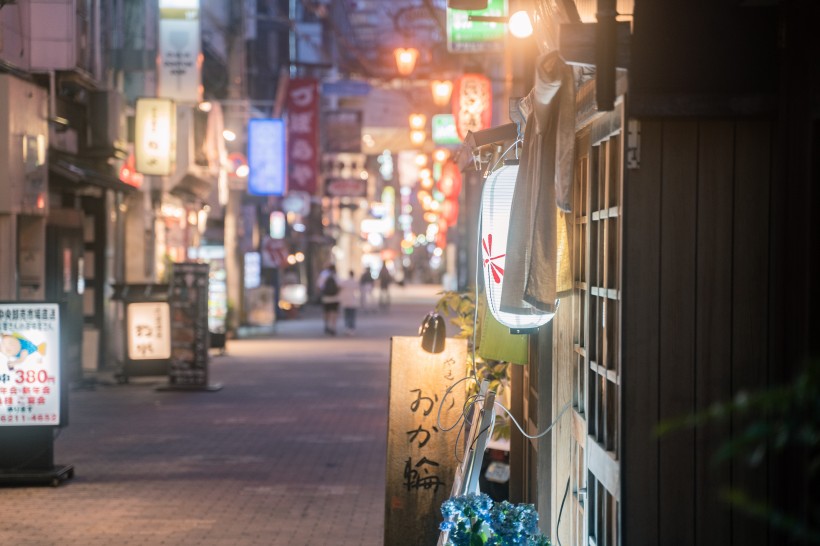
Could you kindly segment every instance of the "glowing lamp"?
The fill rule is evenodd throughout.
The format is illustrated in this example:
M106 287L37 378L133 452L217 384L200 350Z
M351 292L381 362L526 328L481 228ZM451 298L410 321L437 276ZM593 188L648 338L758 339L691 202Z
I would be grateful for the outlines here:
M506 164L489 175L482 190L481 217L481 238L482 262L485 290L490 311L500 323L510 328L511 333L530 333L553 318L554 313L546 313L530 307L528 315L502 311L500 307L505 271L505 260L508 244L519 244L514 241L508 241L508 232L512 201L518 170L518 163Z
M447 198L456 199L460 192L462 184L461 173L454 161L449 161L443 166L441 176L438 182L438 190Z
M510 32L515 38L526 38L532 35L533 29L528 13L525 11L518 11L511 15L508 23Z
M423 114L413 113L408 117L409 125L411 130L424 130L426 123L426 116Z
M437 162L442 163L448 159L449 155L449 151L443 148L437 148L433 153L433 159Z
M469 131L476 132L490 127L492 119L492 82L483 74L465 74L458 79L454 91L454 98L452 104L452 112L454 117L457 133L460 139L464 139Z
M398 48L394 50L394 54L399 74L405 76L409 75L412 73L419 55L419 51L414 48Z
M426 139L426 135L425 131L421 130L412 130L410 133L410 138L412 145L419 146L423 145Z
M457 224L459 209L459 205L457 200L447 198L444 201L441 206L441 216L447 223L448 227L452 227Z
M438 106L446 106L450 100L453 88L453 82L446 80L433 80L431 83L431 88L434 104Z

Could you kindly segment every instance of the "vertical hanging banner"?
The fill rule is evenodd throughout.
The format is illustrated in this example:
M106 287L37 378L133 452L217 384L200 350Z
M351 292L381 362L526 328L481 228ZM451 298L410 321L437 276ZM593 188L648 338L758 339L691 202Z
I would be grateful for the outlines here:
M169 175L174 171L176 152L176 112L175 103L169 99L159 98L138 98L136 104L135 139L135 169L139 174L163 176Z
M179 102L199 102L201 95L201 62L200 13L199 0L159 0L159 15L158 96L173 99Z
M490 127L492 122L492 84L488 77L481 74L468 73L460 77L457 81L453 95L453 114L458 135L463 141L468 131L476 132Z
M387 459L385 530L384 544L395 546L415 546L419 544L434 544L439 536L440 505L449 498L458 465L455 455L457 430L444 431L439 427L450 428L461 418L465 400L465 388L456 387L444 398L448 387L463 377L467 358L467 339L447 338L444 352L434 354L425 352L421 347L421 337L392 337L391 344Z
M56 426L61 423L60 326L60 313L59 304L38 302L34 303L0 303L0 426L28 426L39 425Z
M314 195L317 189L318 167L318 116L319 108L318 84L317 80L310 78L290 79L287 94L288 129L287 127L288 191L303 191Z
M248 164L249 168L247 190L250 195L283 195L287 188L287 164L285 122L281 119L266 119L250 119L248 125Z

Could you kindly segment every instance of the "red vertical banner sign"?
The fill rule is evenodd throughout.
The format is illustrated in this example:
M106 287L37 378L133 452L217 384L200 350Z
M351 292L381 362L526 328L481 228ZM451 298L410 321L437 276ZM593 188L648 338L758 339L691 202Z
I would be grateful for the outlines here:
M287 97L287 124L288 186L288 192L300 191L315 194L317 189L318 167L318 113L319 107L318 84L317 80L310 78L290 79Z

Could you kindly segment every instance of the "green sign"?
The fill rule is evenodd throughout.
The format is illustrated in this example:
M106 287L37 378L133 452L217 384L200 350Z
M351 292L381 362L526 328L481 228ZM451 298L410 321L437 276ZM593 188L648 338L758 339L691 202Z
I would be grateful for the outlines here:
M432 136L434 144L443 146L452 145L460 145L461 141L457 133L454 116L451 114L440 114L432 116Z
M466 53L502 51L506 29L506 23L469 21L469 15L501 17L507 17L507 0L489 0L487 8L482 10L461 10L447 9L447 32L448 48L449 52Z

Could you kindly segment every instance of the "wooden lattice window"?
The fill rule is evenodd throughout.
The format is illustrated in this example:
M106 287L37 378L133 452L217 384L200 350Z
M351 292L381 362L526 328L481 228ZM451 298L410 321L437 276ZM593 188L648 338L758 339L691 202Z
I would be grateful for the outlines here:
M572 545L616 546L618 542L620 418L620 374L621 200L623 147L621 133L622 108L600 117L578 137L574 201L573 255L575 267L574 329L575 359L573 374L573 449L571 490L573 495Z

